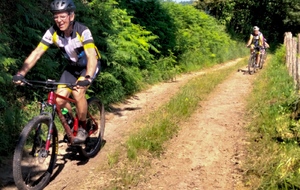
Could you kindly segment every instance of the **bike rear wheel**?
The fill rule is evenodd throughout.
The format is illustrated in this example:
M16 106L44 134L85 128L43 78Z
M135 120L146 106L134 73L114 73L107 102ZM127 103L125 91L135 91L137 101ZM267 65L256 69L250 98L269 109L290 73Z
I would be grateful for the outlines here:
M97 154L101 148L103 141L104 132L105 128L105 113L104 106L101 102L101 101L94 97L93 97L87 100L88 104L87 124L87 128L88 132L94 130L96 126L98 126L98 130L97 130L88 137L86 141L83 145L79 147L79 153L86 158L91 158L97 155Z
M266 60L267 54L267 52L265 51L261 58L260 70L261 69L262 69L264 64Z
M46 151L46 140L48 135L49 127L52 121L50 116L46 115L40 115L35 117L25 126L20 135L19 140L16 147L14 152L13 163L13 175L15 183L18 189L38 190L42 189L49 183L51 175L55 166L57 156L58 140L57 132L55 126L53 126L53 131L51 135L50 142L50 146L49 151Z

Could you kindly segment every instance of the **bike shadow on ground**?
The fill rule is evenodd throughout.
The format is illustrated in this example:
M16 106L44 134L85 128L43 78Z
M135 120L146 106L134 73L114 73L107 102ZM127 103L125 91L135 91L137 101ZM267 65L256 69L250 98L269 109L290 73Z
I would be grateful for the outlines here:
M108 112L106 113L112 113L110 114L116 115L120 117L124 116L126 113L127 112L143 109L140 107L128 106L131 102L130 100L126 100L121 103L123 103L127 106L121 107L120 107L117 105L110 105L107 110ZM137 96L133 96L130 98L138 100L139 98Z
M241 69L241 68L236 71L238 72L242 72L244 76L245 75L252 75L255 73L253 72L249 73L248 68L244 69ZM255 71L258 72L258 71L259 70Z
M78 147L74 146L68 146L62 139L59 143L60 149L65 150L65 152L63 152L59 153L53 173L50 179L50 182L54 180L63 170L68 162L72 162L77 161L76 165L84 165L88 162L90 158L86 158L79 154L78 149ZM106 144L106 140L103 140L101 146L101 147L98 153L99 154L101 150L105 145ZM64 146L66 147L65 149L62 147L60 146Z

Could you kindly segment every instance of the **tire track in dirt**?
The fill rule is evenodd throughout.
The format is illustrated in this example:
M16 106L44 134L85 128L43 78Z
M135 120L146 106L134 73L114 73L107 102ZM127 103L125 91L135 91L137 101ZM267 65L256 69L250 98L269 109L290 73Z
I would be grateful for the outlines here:
M152 161L150 174L145 181L132 189L157 190L155 189L198 190L213 190L217 189L228 190L239 189L242 187L240 166L241 160L245 152L246 135L245 128L246 123L244 119L246 102L245 98L250 92L256 75L243 75L242 73L236 72L216 88L210 95L206 101L200 102L198 110L191 116L191 118L182 125L179 134L170 141L166 146L166 152L158 159Z
M136 120L144 115L149 113L165 103L174 95L179 91L179 89L191 79L204 74L208 72L221 69L225 67L229 67L234 65L242 59L237 59L232 61L214 66L211 68L189 74L185 74L177 78L175 82L170 82L157 84L142 92L138 93L125 101L124 103L118 104L112 106L112 112L107 115L107 119L105 135L107 142L96 157L91 159L86 162L81 162L74 157L66 156L64 149L65 144L60 144L61 148L59 150L58 165L59 167L55 169L53 179L45 189L47 190L68 189L76 189L80 184L84 183L86 176L91 175L100 164L107 164L107 155L115 150L121 143L125 142L127 136L134 130L136 130L133 125ZM0 179L12 182L11 161L9 161L7 165L0 168ZM15 189L14 185L0 188L6 190ZM103 179L96 179L99 180L105 180L105 173L103 173Z

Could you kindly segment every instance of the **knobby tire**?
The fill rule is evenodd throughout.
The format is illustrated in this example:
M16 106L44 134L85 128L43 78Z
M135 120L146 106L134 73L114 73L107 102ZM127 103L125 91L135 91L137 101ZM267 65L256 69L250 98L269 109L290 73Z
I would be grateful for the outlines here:
M248 72L250 75L255 72L255 55L251 55L248 62ZM253 71L254 72L251 71L252 69Z
M55 166L57 157L58 142L58 138L57 131L55 126L53 126L53 131L51 136L51 140L50 144L49 153L45 153L45 144L48 133L49 127L52 121L49 115L40 115L33 118L23 129L21 133L16 147L14 152L13 163L13 175L15 183L18 189L31 190L41 190L49 183L51 175ZM38 164L36 165L29 165L31 164Z
M79 151L80 155L86 158L91 158L97 155L97 154L101 148L104 141L103 136L104 136L105 124L105 113L104 106L101 102L101 101L94 97L88 99L88 111L96 121L98 124L98 130L89 136L86 141L83 145L79 147ZM91 119L89 115L87 115L87 127L92 129L92 127L96 125L95 124L93 120Z
M264 64L266 60L267 54L266 50L262 56L261 55L261 60L260 69L262 69Z

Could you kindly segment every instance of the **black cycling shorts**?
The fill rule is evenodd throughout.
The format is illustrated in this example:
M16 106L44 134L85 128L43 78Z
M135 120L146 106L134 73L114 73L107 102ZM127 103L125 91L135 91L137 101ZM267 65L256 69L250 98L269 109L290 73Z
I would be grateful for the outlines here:
M86 73L86 67L81 67L69 65L67 65L65 69L60 78L59 82L64 83L70 83L75 84L79 77L85 77ZM92 77L91 75L92 81L100 74L101 64L100 60L98 60L98 62L95 74Z

